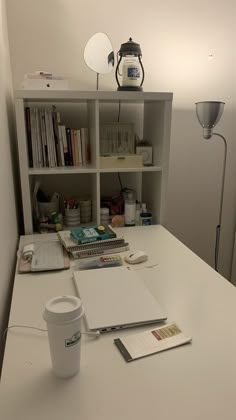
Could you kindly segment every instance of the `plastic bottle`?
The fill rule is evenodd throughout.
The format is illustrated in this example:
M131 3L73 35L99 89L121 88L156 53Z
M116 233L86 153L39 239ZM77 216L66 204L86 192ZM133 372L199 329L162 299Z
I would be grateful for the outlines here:
M136 202L136 212L135 221L135 225L138 226L140 225L140 214L141 210L140 203L138 202Z
M125 226L135 226L136 210L136 204L133 193L132 192L128 192L126 197L125 200Z
M151 225L152 223L152 213L149 211L147 211L146 204L147 203L142 203L142 209L140 215L140 223L142 226L145 225Z

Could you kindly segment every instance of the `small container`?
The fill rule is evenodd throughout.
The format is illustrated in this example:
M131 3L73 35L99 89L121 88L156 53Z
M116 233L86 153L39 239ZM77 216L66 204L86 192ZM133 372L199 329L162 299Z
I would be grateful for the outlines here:
M125 226L135 226L136 218L136 203L133 192L128 192L125 199Z
M78 208L74 209L65 209L65 216L64 221L66 226L70 227L74 227L80 224L80 209Z
M152 213L148 211L147 212L146 204L144 203L142 203L142 209L140 215L140 225L144 226L145 225L152 225Z
M109 210L108 208L100 208L100 223L106 225L107 223L108 225L110 221Z
M92 204L91 200L81 200L79 201L80 209L80 219L81 223L87 223L91 221L92 217Z
M140 225L140 214L141 210L140 203L136 203L136 210L135 221L135 225L138 226Z
M55 212L58 213L59 213L59 202L57 199L56 201L46 202L38 202L38 207L39 213L41 217L51 217L51 214Z

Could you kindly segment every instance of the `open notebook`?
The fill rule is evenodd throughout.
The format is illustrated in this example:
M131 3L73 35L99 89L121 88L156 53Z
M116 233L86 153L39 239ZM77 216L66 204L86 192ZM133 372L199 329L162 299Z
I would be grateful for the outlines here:
M147 324L165 320L167 316L159 304L142 281L137 275L134 270L127 267L114 267L110 268L98 269L74 272L74 279L76 290L82 301L85 309L85 317L89 330L97 330L104 332L143 324Z

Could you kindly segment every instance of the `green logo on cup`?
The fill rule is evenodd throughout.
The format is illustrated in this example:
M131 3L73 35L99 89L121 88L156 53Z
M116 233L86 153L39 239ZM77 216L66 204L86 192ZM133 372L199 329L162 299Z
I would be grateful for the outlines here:
M79 342L79 341L81 337L81 334L79 330L78 332L74 333L71 338L65 339L65 347L70 347L74 345Z

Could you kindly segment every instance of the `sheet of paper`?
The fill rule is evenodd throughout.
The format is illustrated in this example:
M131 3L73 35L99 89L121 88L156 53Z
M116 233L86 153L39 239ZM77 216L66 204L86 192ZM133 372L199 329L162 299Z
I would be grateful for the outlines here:
M181 330L176 323L172 322L161 327L139 333L113 340L119 349L124 357L126 361L130 361L155 353L166 350L170 348L176 347L184 344L190 342L193 338L185 336Z

